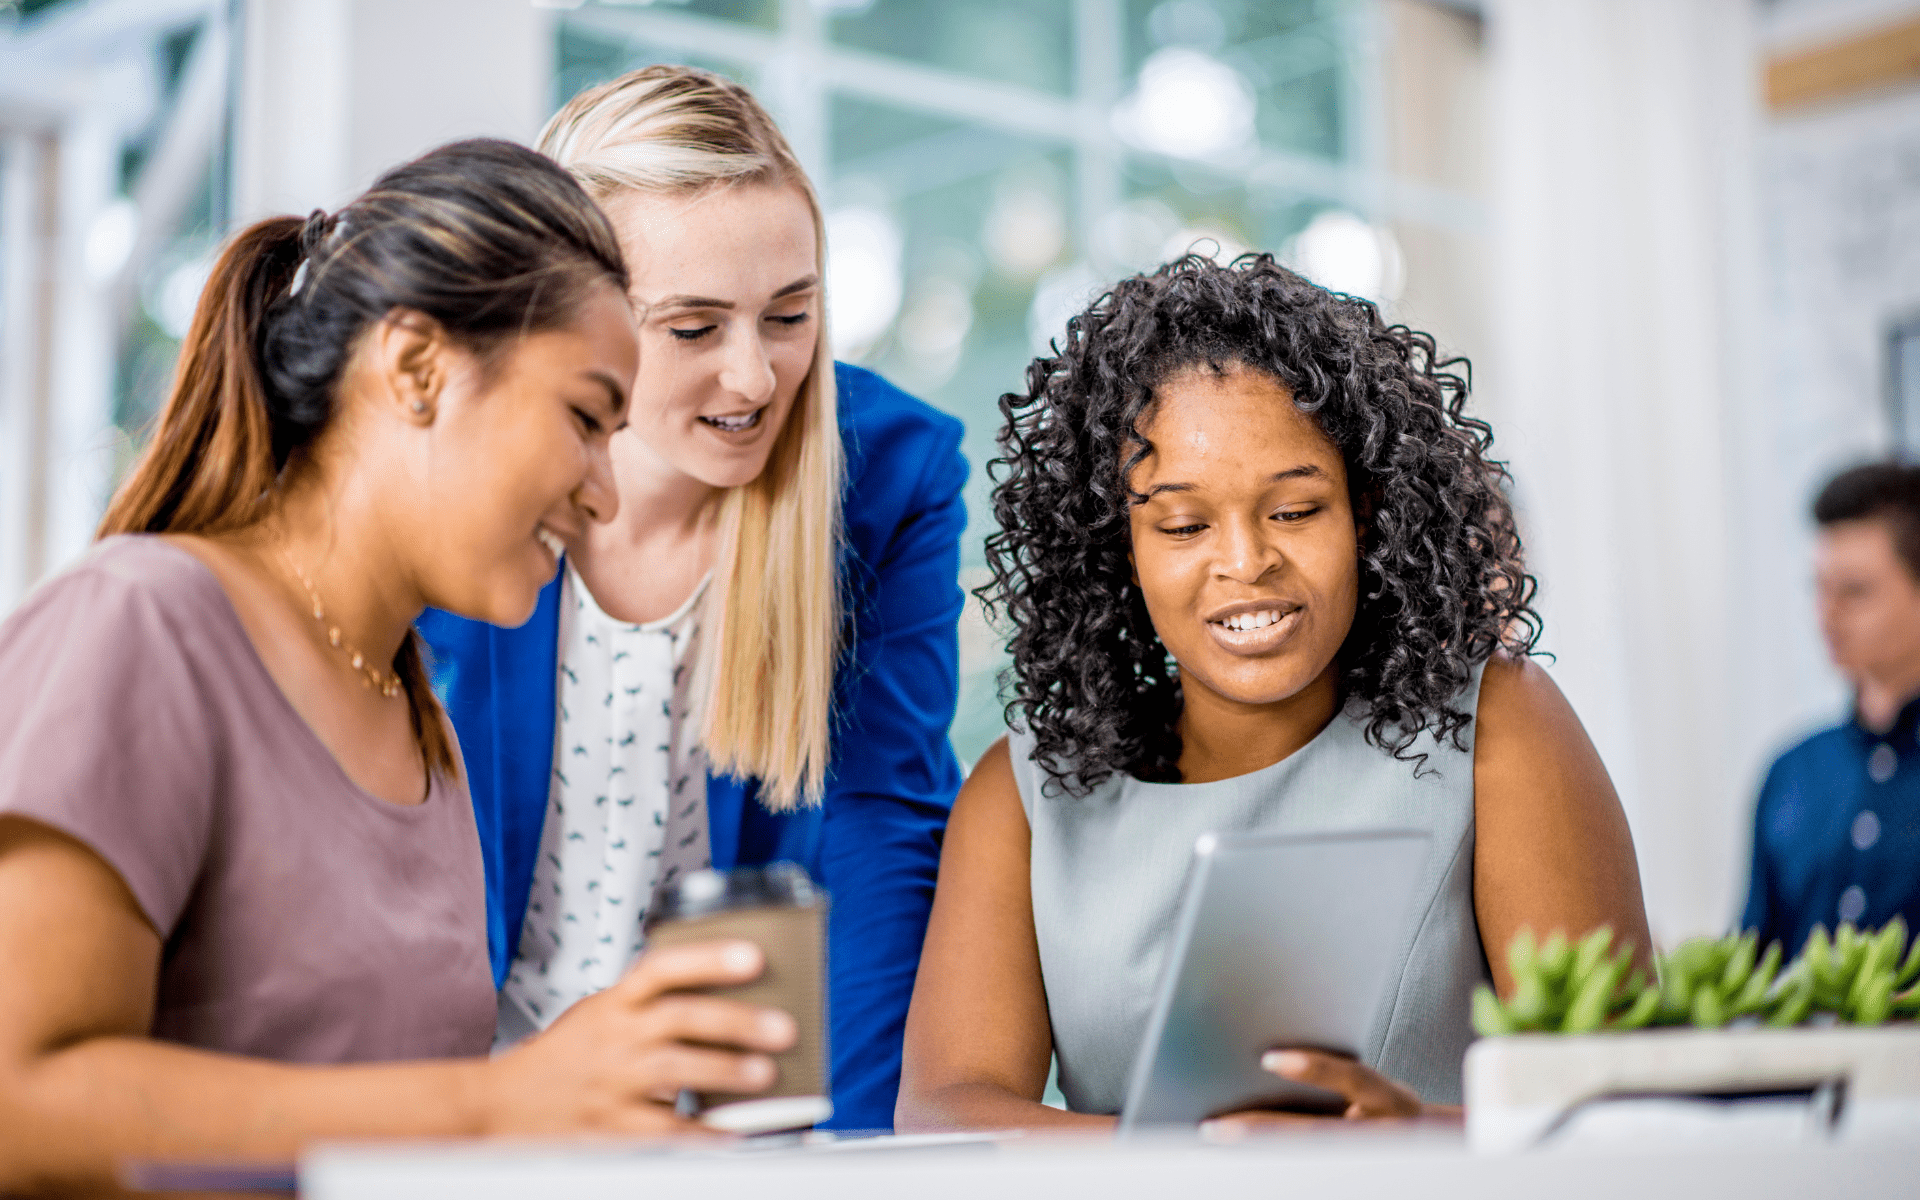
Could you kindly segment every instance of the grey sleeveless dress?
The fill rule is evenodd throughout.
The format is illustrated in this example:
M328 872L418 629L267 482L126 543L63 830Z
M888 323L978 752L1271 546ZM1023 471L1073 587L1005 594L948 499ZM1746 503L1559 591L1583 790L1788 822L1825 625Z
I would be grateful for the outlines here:
M1155 784L1117 775L1078 799L1057 790L1032 760L1033 740L1017 729L1009 737L1014 774L1031 829L1032 905L1062 1094L1076 1112L1118 1112L1164 961L1195 841L1203 832L1314 831L1387 826L1427 830L1432 841L1414 896L1420 916L1399 949L1391 1002L1382 1004L1364 1049L1363 1061L1414 1089L1429 1103L1460 1103L1462 1058L1471 1039L1470 993L1488 975L1473 908L1473 764L1469 726L1465 754L1424 734L1417 747L1430 755L1424 772L1363 740L1364 722L1342 713L1306 746L1278 763L1237 778L1202 784ZM1465 712L1477 712L1479 670L1458 703Z

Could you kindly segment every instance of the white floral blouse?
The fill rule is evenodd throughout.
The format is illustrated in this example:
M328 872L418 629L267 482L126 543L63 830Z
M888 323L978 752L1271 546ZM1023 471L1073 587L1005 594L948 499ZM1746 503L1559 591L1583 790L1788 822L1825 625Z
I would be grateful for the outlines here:
M661 888L711 863L705 797L706 758L687 722L688 691L705 580L676 613L657 621L634 625L606 615L569 565L561 596L559 712L549 807L517 954L502 990L502 1038L511 1024L543 1029L571 1004L617 981L643 949L643 924ZM528 1020L516 1023L506 1011L510 1003Z

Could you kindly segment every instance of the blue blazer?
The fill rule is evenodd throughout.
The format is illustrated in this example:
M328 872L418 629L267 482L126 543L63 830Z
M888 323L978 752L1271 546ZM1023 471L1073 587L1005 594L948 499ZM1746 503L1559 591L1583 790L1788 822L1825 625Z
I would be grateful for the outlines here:
M844 590L851 642L836 674L836 726L823 805L778 815L760 805L756 781L710 775L706 796L715 868L790 860L801 864L829 891L829 1017L835 1128L890 1129L898 1086L903 1028L934 890L941 839L962 775L947 737L957 701L958 540L966 525L961 493L968 468L959 451L962 425L864 369L837 364L839 421L846 455ZM519 629L500 628L429 609L417 623L433 654L435 683L461 741L485 862L490 952L497 987L515 956L548 805L555 734L559 577L543 590L533 617Z

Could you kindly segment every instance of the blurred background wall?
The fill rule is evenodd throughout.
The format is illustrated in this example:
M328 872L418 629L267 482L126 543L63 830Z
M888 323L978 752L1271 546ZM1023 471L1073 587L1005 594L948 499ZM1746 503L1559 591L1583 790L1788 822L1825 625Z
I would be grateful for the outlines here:
M1811 602L1807 498L1831 470L1920 442L1920 0L309 0L0 0L0 612L78 553L157 407L212 252L237 224L271 212L338 206L390 164L448 138L481 133L525 139L575 90L650 61L694 62L745 80L773 107L820 186L829 216L831 324L837 348L965 420L974 472L962 577L978 583L998 397L1074 310L1114 278L1186 250L1269 249L1328 286L1366 296L1473 361L1477 411L1495 423L1542 586L1552 670L1592 730L1633 820L1656 935L1665 940L1727 924L1744 885L1748 805L1770 755L1846 704L1818 642ZM962 629L965 685L953 740L968 761L998 733L998 638L973 610Z

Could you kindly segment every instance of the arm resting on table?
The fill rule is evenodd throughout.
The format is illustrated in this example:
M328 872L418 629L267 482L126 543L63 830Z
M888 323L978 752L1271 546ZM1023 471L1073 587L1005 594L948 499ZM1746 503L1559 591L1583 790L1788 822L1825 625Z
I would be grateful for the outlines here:
M339 1068L289 1066L199 1051L149 1040L162 942L117 874L84 845L35 821L0 817L0 955L9 963L9 985L0 991L0 1194L112 1186L118 1164L131 1157L221 1157L268 1162L291 1160L312 1136L445 1135L483 1132L480 1061Z
M988 749L960 792L941 857L940 880L908 1019L896 1124L903 1131L1112 1126L1112 1117L1070 1113L1041 1104L1052 1052L1051 1034L1031 904L1029 827L1019 799L1005 738Z

